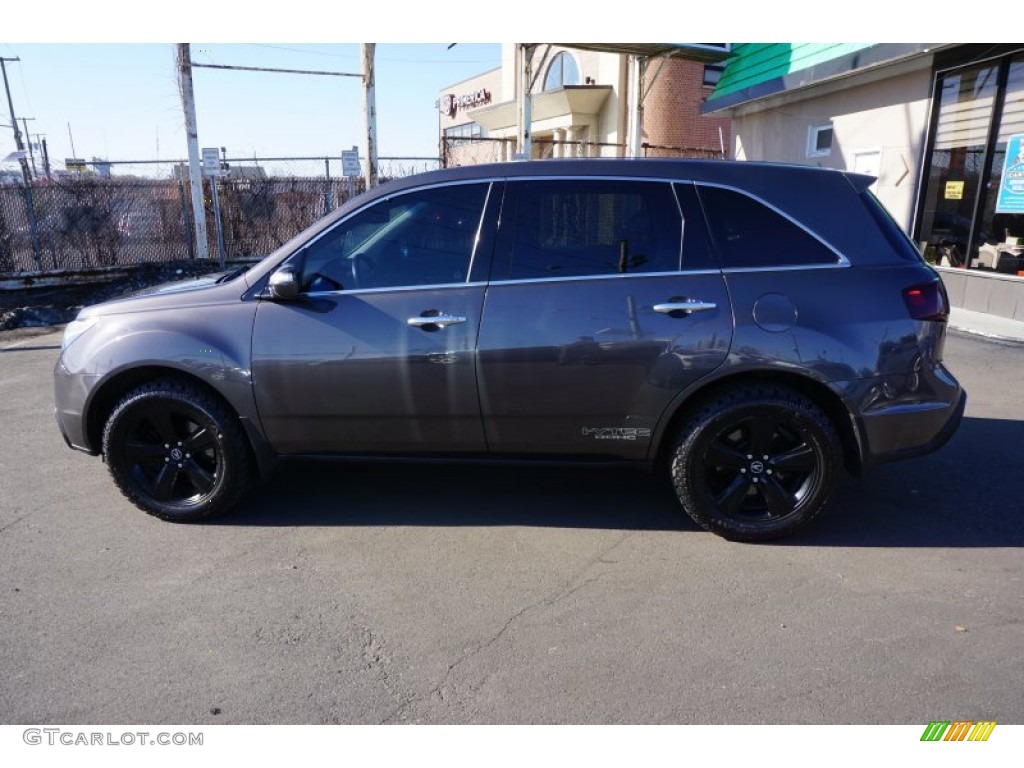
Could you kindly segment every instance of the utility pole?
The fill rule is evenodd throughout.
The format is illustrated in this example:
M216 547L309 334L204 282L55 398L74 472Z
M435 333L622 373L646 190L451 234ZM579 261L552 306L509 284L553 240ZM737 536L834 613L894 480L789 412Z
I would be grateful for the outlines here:
M27 216L31 234L33 254L37 267L41 267L41 251L38 230L35 218L31 182L29 174L29 167L23 152L24 148L22 142L13 107L6 70L5 62L10 61L15 62L20 61L20 57L6 58L0 57L0 69L2 73L14 135L17 150L22 152L20 159L24 182L24 187L23 191Z
M366 189L368 190L377 184L378 177L377 172L378 159L377 154L377 134L376 119L374 58L375 54L375 43L362 43L364 102L365 132L365 169Z
M29 118L23 117L18 119L20 119L24 127L24 134L27 141L31 166L32 178L35 179L38 175L36 169L31 135L28 129L27 122L29 120L35 120L35 117Z
M2 73L11 120L16 148L19 151L23 151L24 147L22 141L21 134L15 114L7 76L5 62L19 62L21 57L9 58L0 57L0 70ZM27 186L30 180L30 175L28 162L23 155L20 160L25 183Z
M179 84L184 114L188 148L189 171L194 222L194 229L197 259L209 260L209 253L206 232L205 210L203 199L203 185L200 164L190 48L188 43L178 44L177 52L179 72Z

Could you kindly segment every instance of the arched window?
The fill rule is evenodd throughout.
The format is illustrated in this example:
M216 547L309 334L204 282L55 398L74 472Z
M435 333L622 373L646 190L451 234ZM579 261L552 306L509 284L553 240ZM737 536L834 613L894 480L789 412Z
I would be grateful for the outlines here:
M573 56L565 51L558 53L553 59L548 69L544 84L544 91L556 90L565 86L578 85L580 81L579 68Z

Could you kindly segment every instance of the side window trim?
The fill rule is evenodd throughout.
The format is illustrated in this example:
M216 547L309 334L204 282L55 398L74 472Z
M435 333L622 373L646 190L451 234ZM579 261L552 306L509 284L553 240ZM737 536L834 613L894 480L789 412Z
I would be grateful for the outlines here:
M713 245L712 238L704 209L692 179L676 181L671 184L682 222L680 257L680 272L687 274L721 273L721 261L717 250ZM698 251L696 258L704 257L704 261L710 264L688 269L687 260L687 218L692 219L689 228L691 257L694 250ZM700 244L696 243L694 239L700 239ZM686 214L689 207L689 218Z
M489 189L482 212L472 258L467 273L467 284L488 283L494 264L497 259L500 221L507 200L507 178L489 180Z
M729 191L746 197L764 206L808 235L834 254L837 260L834 264L783 265L759 267L730 267L723 264L723 273L763 271L787 271L791 270L844 268L852 266L849 259L829 242L797 220L771 203L756 195L731 185L713 182L697 181L693 183L698 190L702 187L715 188Z

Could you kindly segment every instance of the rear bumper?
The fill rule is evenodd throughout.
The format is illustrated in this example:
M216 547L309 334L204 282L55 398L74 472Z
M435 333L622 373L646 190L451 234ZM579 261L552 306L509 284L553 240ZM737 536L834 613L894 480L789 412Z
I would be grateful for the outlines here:
M862 416L858 419L863 439L863 468L867 469L885 463L922 456L939 450L949 441L960 425L966 406L966 393L958 387L952 402L932 402L920 404L895 406Z

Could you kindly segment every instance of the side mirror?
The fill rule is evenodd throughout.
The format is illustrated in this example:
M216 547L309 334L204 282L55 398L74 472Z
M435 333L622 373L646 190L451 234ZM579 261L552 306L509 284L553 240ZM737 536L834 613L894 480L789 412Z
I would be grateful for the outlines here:
M270 277L268 287L272 298L282 301L293 301L299 296L299 281L294 264L286 264L274 272Z

